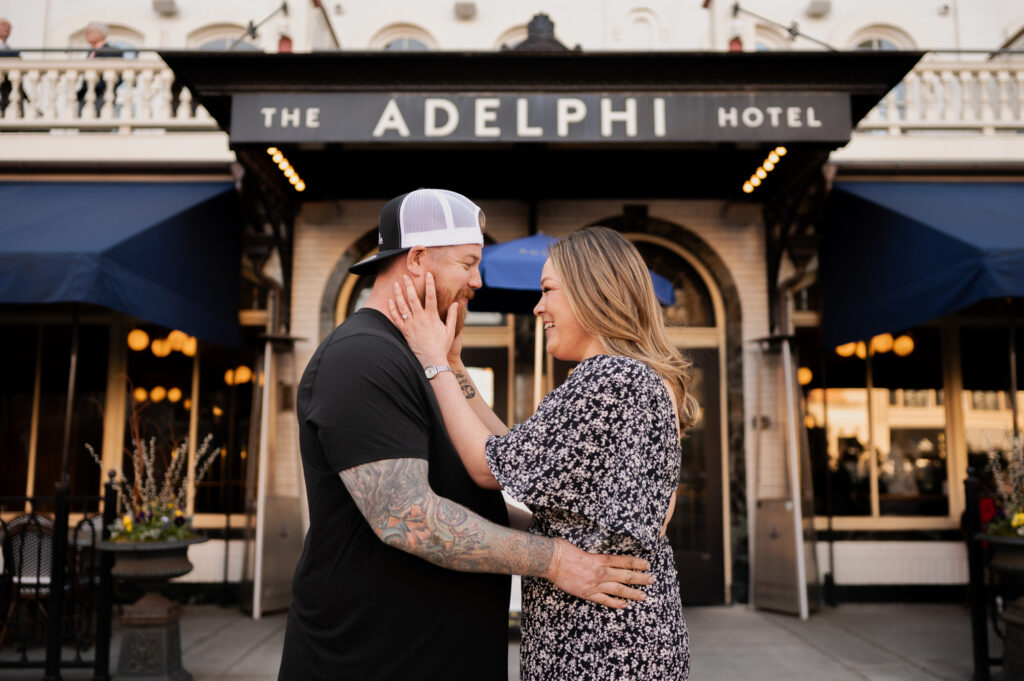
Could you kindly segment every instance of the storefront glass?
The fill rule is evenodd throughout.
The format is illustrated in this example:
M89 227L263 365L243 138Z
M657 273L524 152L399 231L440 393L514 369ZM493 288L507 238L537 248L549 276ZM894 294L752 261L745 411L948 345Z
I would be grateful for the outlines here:
M902 334L877 336L870 342L821 349L817 327L798 330L798 350L815 489L815 513L821 515L852 516L949 516L949 471L940 333L938 328L918 327Z

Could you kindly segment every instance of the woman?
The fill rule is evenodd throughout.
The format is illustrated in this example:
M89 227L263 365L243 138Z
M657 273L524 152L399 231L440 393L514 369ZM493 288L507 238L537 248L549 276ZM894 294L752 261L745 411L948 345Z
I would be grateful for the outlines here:
M682 611L672 550L664 534L674 500L680 465L680 437L695 421L699 407L688 391L691 364L666 341L662 317L646 266L633 245L612 229L593 227L572 234L553 245L542 273L542 296L533 313L544 321L548 352L560 360L580 362L566 381L543 400L534 416L510 430L492 425L492 434L468 403L455 379L442 370L431 381L451 437L470 475L481 487L500 487L534 511L529 531L566 540L586 551L636 555L649 561L654 583L646 588L647 600L606 608L566 594L542 578L523 578L521 669L523 681L559 679L686 679L688 675L688 637ZM438 320L432 282L428 277L424 309L410 283L389 305L391 317L425 366L444 365L455 334L456 307L448 311L446 326Z

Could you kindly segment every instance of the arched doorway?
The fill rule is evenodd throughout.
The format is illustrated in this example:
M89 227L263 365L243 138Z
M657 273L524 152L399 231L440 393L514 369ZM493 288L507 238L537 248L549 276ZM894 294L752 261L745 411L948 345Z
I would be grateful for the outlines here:
M732 277L717 253L695 233L669 221L648 217L645 212L627 209L625 215L610 217L594 223L617 229L637 246L651 270L673 282L676 290L676 303L664 311L671 341L692 359L694 366L693 392L702 406L701 420L684 441L676 510L668 531L675 554L684 604L713 604L745 599L748 564L742 402L742 357L739 298Z

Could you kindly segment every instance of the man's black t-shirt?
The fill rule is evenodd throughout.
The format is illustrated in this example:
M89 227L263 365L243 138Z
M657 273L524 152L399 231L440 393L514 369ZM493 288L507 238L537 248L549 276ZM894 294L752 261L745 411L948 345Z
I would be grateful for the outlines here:
M420 365L397 329L378 311L363 308L330 333L314 353L300 381L297 405L302 460L311 521L293 583L293 601L289 611L279 681L360 680L507 679L507 623L510 577L450 571L382 543L364 519L337 473L367 462L399 458L426 458L433 491L495 522L508 525L501 493L481 489L471 481L446 433L439 407Z

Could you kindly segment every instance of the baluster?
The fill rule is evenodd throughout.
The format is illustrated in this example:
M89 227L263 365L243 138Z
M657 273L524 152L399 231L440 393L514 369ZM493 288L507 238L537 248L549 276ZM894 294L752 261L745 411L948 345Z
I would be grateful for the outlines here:
M7 76L10 84L10 90L8 106L4 114L4 119L9 120L22 119L21 106L22 99L21 94L22 88L21 84L22 78L22 73L20 69L14 69L7 72ZM0 76L1 81L3 76Z
M138 96L137 100L139 108L137 112L137 119L147 121L152 119L152 91L153 69L144 69L140 75L138 81Z
M56 88L58 92L58 109L57 113L59 120L67 122L79 119L79 105L77 92L81 81L82 87L86 87L84 77L76 70L69 70L62 73L56 84Z
M921 77L916 72L911 72L905 78L903 82L905 90L905 96L903 121L905 126L910 126L911 124L918 123L923 119L921 107Z
M103 70L102 77L105 87L104 97L99 117L102 120L113 120L115 113L115 99L117 95L116 89L117 81L117 72L111 69Z
M961 107L962 107L960 119L965 122L973 122L978 120L977 111L973 103L973 85L974 81L973 74L967 70L962 70L959 74L962 91L961 92Z
M23 82L23 87L26 97L24 104L23 118L26 120L34 120L38 117L41 92L40 83L40 74L38 70L33 69L26 72Z
M179 102L175 117L180 121L188 120L192 118L192 96L190 90L183 85L179 94Z
M58 71L51 69L46 72L43 78L45 85L43 115L43 120L55 121L58 117Z
M126 68L122 73L122 85L118 94L119 120L124 124L129 124L135 121L136 115L136 71L131 68Z
M955 114L953 104L954 74L948 70L943 70L941 74L942 89L939 116L939 120L943 122L948 122L955 119Z
M1011 104L1010 97L1010 73L1006 70L998 70L996 77L996 83L998 103L998 111L997 118L1005 126L1012 118Z
M164 69L160 71L158 78L159 85L157 101L157 117L161 120L169 120L173 118L172 105L172 95L173 73L168 69Z
M991 89L993 82L991 76L991 72L987 70L981 70L978 74L978 93L979 117L981 121L988 124L982 126L982 133L987 135L994 134L994 128L991 124L994 119L994 114Z
M898 110L898 100L896 92L896 87L885 96L886 116L888 124L888 131L890 135L900 135L902 131L901 128L900 114Z
M924 71L920 82L921 92L921 118L922 122L931 122L935 120L937 116L936 107L937 100L936 91L939 86L937 82L936 73L933 71Z
M97 118L96 103L97 99L96 84L99 79L99 73L94 69L89 69L85 71L84 80L85 85L84 96L84 103L79 112L79 117L84 120L93 120Z
M194 120L208 122L213 120L211 116L204 106L198 105L195 112Z

